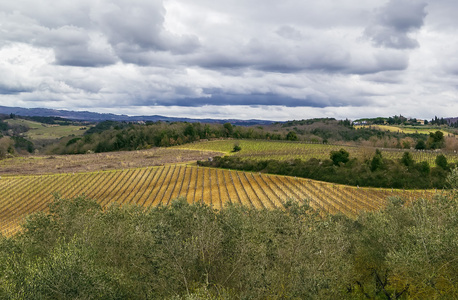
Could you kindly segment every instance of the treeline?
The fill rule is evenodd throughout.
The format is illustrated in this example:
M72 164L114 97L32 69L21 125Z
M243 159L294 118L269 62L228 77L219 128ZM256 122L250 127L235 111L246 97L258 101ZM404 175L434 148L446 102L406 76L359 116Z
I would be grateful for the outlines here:
M438 197L435 201L420 200L405 206L402 199L392 198L386 210L370 213L362 213L356 220L341 216L320 215L303 202L287 201L281 209L259 210L236 206L230 206L218 211L201 204L190 205L184 200L174 201L170 207L143 208L112 206L104 210L94 201L81 197L69 200L56 198L48 213L38 213L29 217L23 225L23 232L10 238L0 237L0 298L5 299L440 299L456 299L458 295L458 249L457 202L455 198Z
M282 124L282 128L287 128L300 137L309 135L315 137L311 139L325 143L336 141L341 141L352 142L367 141L372 138L375 138L379 140L386 139L390 139L398 141L393 145L397 148L403 148L402 139L410 138L415 141L424 140L427 138L422 134L408 134L400 132L381 131L375 128L363 127L356 129L350 120L336 120L332 118L320 118L318 119L312 119L296 121L289 121ZM300 138L295 140L301 140Z
M29 120L45 124L56 125L56 124L63 125L79 125L83 123L87 123L88 122L83 122L71 120L65 118L59 117L34 116L20 116L12 113L8 115L4 114L0 114L0 120L11 119L20 119Z
M405 151L403 158L399 160L384 159L380 150L370 159L363 161L356 158L350 158L348 152L343 150L330 152L330 159L322 160L313 158L306 161L298 159L290 161L266 160L257 160L232 156L216 157L211 161L199 161L198 165L230 169L301 177L342 184L357 186L392 188L421 189L442 188L446 187L446 178L455 164L449 164L444 155L439 155L436 159L436 166L432 167L426 162L415 162L410 153Z
M393 133L367 128L355 129L344 121L329 120L314 120L310 123L317 126L308 130L295 127L282 132L269 127L257 126L253 127L235 126L229 123L221 124L210 124L179 122L148 122L141 124L111 121L102 122L89 129L83 137L69 137L64 139L49 152L56 154L81 154L89 152L108 152L113 151L146 149L152 147L165 147L184 144L204 139L224 138L245 139L284 140L294 141L305 140L307 136L313 136L312 141L325 143L330 140L337 141L355 141L368 140L372 138L382 139L390 138L399 140L407 135L399 133ZM409 135L415 138L425 139L424 135ZM300 121L290 122L288 126L295 124Z
M221 124L209 124L178 122L174 123L160 122L151 122L143 124L137 124L109 121L98 123L94 128L92 128L82 137L71 138L64 140L56 147L51 152L58 154L76 154L87 153L88 151L99 152L105 152L125 150L132 150L145 149L153 147L165 147L184 144L204 139L224 138L261 139L266 139L277 140L286 139L286 135L266 131L261 127L250 127L234 126L229 123Z
M401 115L389 117L366 118L355 120L356 123L366 122L366 124L379 124L384 125L382 124L397 125L408 125L415 126L422 125L420 121L415 118L407 118ZM424 125L447 125L447 120L443 118L438 118L436 115L435 118L429 121L423 119Z

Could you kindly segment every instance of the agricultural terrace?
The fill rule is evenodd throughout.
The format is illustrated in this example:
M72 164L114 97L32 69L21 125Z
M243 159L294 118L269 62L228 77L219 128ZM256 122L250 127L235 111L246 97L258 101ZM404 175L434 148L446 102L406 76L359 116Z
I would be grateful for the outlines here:
M11 125L20 125L29 128L29 131L26 132L25 135L28 139L33 140L54 139L58 139L63 137L72 135L79 136L83 135L88 128L84 126L66 125L56 125L44 124L37 122L28 120L20 119L7 119L4 121Z
M349 152L351 158L370 159L374 154L376 149L368 147L348 146L324 144L315 144L299 142L277 141L249 140L215 140L183 145L174 148L182 149L215 151L243 158L263 160L289 160L300 159L305 161L312 158L321 159L329 159L331 151L335 151L342 148ZM453 152L419 151L412 150L411 153L413 158L416 162L427 161L432 167L435 163L435 159L438 154L444 154L450 164L458 162L458 154ZM382 156L388 159L400 159L406 150L381 148ZM235 153L231 152L236 144L241 147L241 151Z
M202 202L218 209L230 203L262 209L280 207L288 199L308 199L311 207L334 214L339 213L354 217L363 211L373 211L385 206L388 196L398 196L413 200L419 198L431 198L437 192L432 190L405 191L401 190L350 187L293 177L269 175L183 165L168 165L159 167L133 168L121 170L45 175L11 176L1 176L0 181L0 231L5 234L14 234L26 216L34 212L45 211L54 198L53 194L57 193L68 199L82 194L96 200L103 208L113 203L137 205L147 208L162 205L169 205L174 198L183 197L190 203Z

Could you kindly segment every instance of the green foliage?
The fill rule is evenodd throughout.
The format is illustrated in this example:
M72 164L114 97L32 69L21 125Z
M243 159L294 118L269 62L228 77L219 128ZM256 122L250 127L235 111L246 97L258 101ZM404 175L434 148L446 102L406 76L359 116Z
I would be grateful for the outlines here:
M181 122L147 122L143 124L109 121L100 122L95 126L86 131L84 138L80 140L74 140L70 137L62 140L60 144L51 149L50 154L82 154L88 151L101 152L135 150L161 146L165 147L179 145L193 142L203 139L225 138L275 140L288 140L292 141L303 140L326 143L339 140L348 141L356 141L373 139L380 140L395 138L399 140L408 136L414 139L424 138L422 134L406 134L398 132L387 132L367 127L356 129L351 125L349 120L339 121L332 119L315 119L311 120L293 121L278 125L249 127L241 126L234 126L228 122L224 124L208 124ZM282 132L284 127L293 127L286 135Z
M448 164L447 159L443 154L439 154L441 155L436 156L435 162L437 166L445 170L449 169L448 168Z
M338 165L347 163L349 160L349 152L344 149L340 149L339 151L331 151L330 153L330 157L333 162L334 165Z
M283 137L279 134L273 134L262 129L238 126L234 127L229 123L223 124L212 124L190 123L185 122L179 123L170 123L162 122L148 123L144 125L109 121L105 121L88 130L82 139L74 138L69 138L62 140L61 144L55 147L50 152L54 154L82 154L88 151L99 152L109 152L113 151L145 149L153 147L166 147L194 142L203 139L230 137L256 139L280 139Z
M419 150L423 150L426 149L426 144L424 140L422 139L420 139L416 144L415 149Z
M214 157L213 161L198 161L199 165L255 172L262 172L266 173L301 177L356 186L395 188L423 189L432 188L443 188L446 184L446 177L448 172L439 167L431 168L427 162L414 163L413 160L408 160L409 166L399 160L393 160L382 158L381 153L377 152L369 162L361 162L356 159L350 159L344 164L337 168L332 160L320 160L313 158L306 161L299 159L277 161L279 160L265 160L251 159L234 156ZM410 153L403 154L408 159Z
M56 125L54 124L65 125L73 125L71 124L79 125L82 123L80 122L71 120L59 117L55 117L35 116L21 116L21 118L45 124L49 124Z
M429 166L428 162L424 161L423 162L419 162L417 165L418 168L421 173L425 174L429 174L431 170L430 166Z
M458 167L456 167L452 169L450 174L448 175L446 179L447 187L454 189L458 189Z
M116 129L122 129L127 127L128 125L127 123L123 122L111 121L107 120L107 121L100 122L96 124L97 125L87 130L85 134L87 135L96 133L100 133L107 130Z
M376 170L381 168L383 164L383 159L381 151L378 149L377 148L376 152L371 161L371 165L370 167L372 172L376 171Z
M290 141L297 141L298 139L298 137L296 133L297 132L291 131L290 130L286 136L286 139Z
M14 145L15 149L20 150L24 150L30 153L32 153L34 150L34 144L30 141L22 137L17 136L13 136L12 138L14 141Z
M239 144L235 144L233 148L232 152L237 152L241 151L242 148L241 147Z
M77 137L75 138L73 138L69 140L66 144L67 147L71 145L76 143L77 142L83 138Z
M432 149L439 149L444 147L445 143L444 135L441 131L437 131L433 133L432 131L430 134L430 136L427 141L427 148Z
M223 128L224 126L226 136L229 137L233 135L233 127L231 123L225 123L224 125L223 123Z
M5 121L0 120L0 132L4 132L8 130L8 123L4 122Z
M407 152L404 152L402 157L401 159L401 163L408 167L409 167L413 166L415 162L414 161L412 156L411 153L406 151Z
M362 213L355 219L339 216L321 215L311 209L307 202L288 200L281 209L259 210L232 205L218 211L201 204L188 204L185 199L178 199L169 207L157 207L146 210L138 207L111 206L102 211L97 203L84 197L65 199L57 197L48 213L42 213L29 217L24 225L24 232L10 238L0 237L0 297L4 299L367 299L455 299L458 295L458 251L457 202L455 198L439 197L432 201L418 200L405 205L404 199L391 198L386 209L370 213Z

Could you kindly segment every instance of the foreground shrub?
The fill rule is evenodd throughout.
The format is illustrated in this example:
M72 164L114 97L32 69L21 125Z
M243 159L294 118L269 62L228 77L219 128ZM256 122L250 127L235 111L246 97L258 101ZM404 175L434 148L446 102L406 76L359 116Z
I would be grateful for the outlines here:
M458 225L456 198L444 198L407 204L401 199L392 199L384 211L364 213L354 220L343 216L323 216L312 210L307 202L287 201L281 209L269 210L258 210L237 206L229 206L219 212L202 204L189 204L183 199L178 199L169 207L157 207L146 210L133 206L111 206L103 210L96 202L86 198L62 199L57 196L48 213L41 213L30 216L23 227L23 232L13 237L0 239L0 298L11 299L273 299L335 299L458 298L458 292Z

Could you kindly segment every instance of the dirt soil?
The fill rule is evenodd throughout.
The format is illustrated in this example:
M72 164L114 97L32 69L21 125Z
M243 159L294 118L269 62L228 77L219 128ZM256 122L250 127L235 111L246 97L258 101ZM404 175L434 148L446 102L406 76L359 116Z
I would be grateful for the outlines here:
M0 160L0 175L19 175L42 174L67 173L78 172L86 172L115 169L131 168L153 166L158 166L173 163L185 163L200 160L205 160L218 155L222 155L222 153L206 151L176 149L168 148L154 148L146 150L100 153L77 155L54 155L40 156L34 155Z

